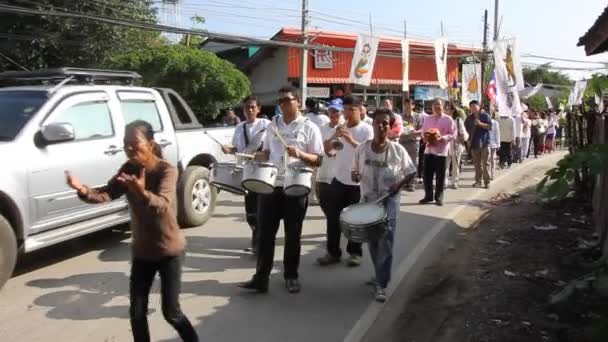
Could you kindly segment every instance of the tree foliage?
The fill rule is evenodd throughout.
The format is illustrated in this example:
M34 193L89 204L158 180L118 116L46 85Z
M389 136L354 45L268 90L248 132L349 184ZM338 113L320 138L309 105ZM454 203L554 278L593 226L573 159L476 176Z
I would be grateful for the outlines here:
M596 95L601 96L603 91L608 91L608 75L603 74L599 73L594 73L591 77L587 82L587 87L585 92L585 96L592 97Z
M533 84L540 83L554 85L572 85L573 83L571 79L566 75L559 72L553 71L543 67L539 67L535 68L523 68L523 75L525 81Z
M529 108L534 111L544 111L548 109L548 106L546 102L545 97L541 94L536 94L526 99L526 102Z
M6 39L0 39L0 51L28 69L39 69L64 66L85 67L103 67L113 54L119 51L153 45L160 44L160 33L104 23L86 19L33 15L19 15L3 13L0 16L0 31ZM156 16L151 0L92 0L82 1L60 0L7 0L6 4L40 10L65 11L152 23L156 23ZM17 66L1 58L0 65L4 70L18 70Z
M113 68L138 71L142 76L144 84L148 86L169 87L180 93L193 109L199 119L205 121L216 116L221 108L233 105L249 94L250 88L250 83L247 77L230 63L221 59L212 53L185 46L180 44L149 48L144 48L115 55L110 63Z

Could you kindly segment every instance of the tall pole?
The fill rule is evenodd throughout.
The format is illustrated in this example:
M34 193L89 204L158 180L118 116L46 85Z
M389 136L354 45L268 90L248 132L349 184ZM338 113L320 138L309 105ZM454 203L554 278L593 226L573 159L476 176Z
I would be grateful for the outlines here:
M484 12L483 40L482 45L483 43L483 54L481 60L481 81L482 79L481 86L481 93L480 104L483 105L483 99L485 92L486 85L485 83L486 75L485 77L486 69L486 65L488 45L487 37L488 35L488 11L487 8Z
M409 90L409 84L405 85L405 83L402 87L408 90L402 92L402 113L405 113L405 99L409 99L410 95ZM407 23L405 19L404 22L404 39L407 39ZM402 67L407 68L409 68L409 63L410 65L409 59L406 64Z
M301 96L302 106L304 106L306 101L307 95L307 82L308 60L308 50L303 46L302 53L302 57L301 68L302 66L301 75ZM302 26L303 44L306 45L308 44L308 35L307 31L308 23L308 0L302 0Z
M495 0L494 11L494 35L493 40L496 41L498 40L499 36L498 26L499 22L498 23L499 11L499 0Z

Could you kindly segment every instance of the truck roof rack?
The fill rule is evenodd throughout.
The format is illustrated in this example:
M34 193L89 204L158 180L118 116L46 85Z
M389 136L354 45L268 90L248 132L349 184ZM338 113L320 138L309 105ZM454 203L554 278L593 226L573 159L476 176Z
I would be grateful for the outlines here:
M141 77L138 73L130 71L95 69L65 67L63 68L50 69L34 71L10 71L0 73L0 81L35 83L54 83L61 82L71 77L70 83L85 84L108 84L114 82L125 83L131 85Z

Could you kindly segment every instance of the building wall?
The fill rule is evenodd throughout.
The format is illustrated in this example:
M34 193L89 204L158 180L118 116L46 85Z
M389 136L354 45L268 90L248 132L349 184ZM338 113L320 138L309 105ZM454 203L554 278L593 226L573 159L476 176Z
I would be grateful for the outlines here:
M277 48L274 52L273 56L265 59L251 71L249 78L251 82L253 95L257 96L263 105L269 105L273 104L277 97L277 90L288 83L288 71L287 62L288 64L287 48Z

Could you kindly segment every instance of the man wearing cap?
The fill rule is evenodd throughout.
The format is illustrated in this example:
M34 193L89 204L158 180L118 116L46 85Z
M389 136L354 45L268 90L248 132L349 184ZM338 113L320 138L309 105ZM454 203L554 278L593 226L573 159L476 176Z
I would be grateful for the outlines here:
M373 138L373 128L369 124L361 122L362 100L347 95L344 99L344 107L338 104L331 104L328 109L343 111L346 124L338 126L334 135L325 142L325 151L335 149L335 160L333 176L331 183L328 205L325 210L327 219L327 251L326 255L317 259L319 265L324 266L340 262L342 253L340 246L341 229L339 223L340 214L343 209L360 201L360 190L359 183L352 180L351 173L355 150L360 144ZM362 252L361 244L349 241L347 245L347 252L350 256L347 263L349 267L359 266L361 262Z
M226 113L222 119L222 123L226 126L235 126L239 124L240 123L240 119L239 118L235 113L233 109L233 108L230 107L226 109Z

